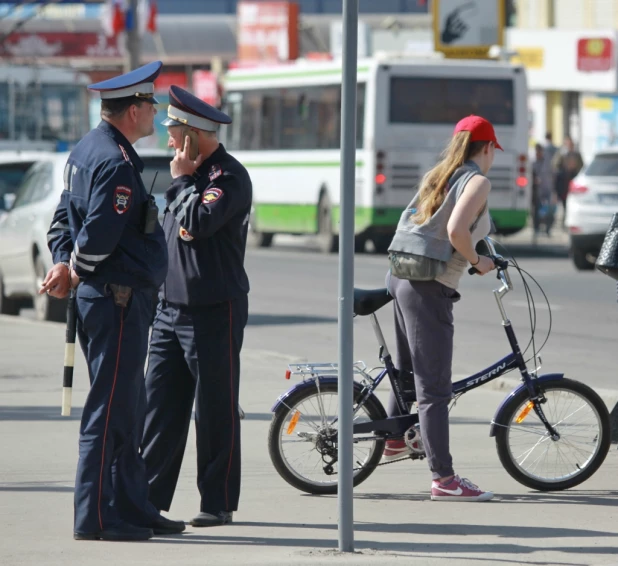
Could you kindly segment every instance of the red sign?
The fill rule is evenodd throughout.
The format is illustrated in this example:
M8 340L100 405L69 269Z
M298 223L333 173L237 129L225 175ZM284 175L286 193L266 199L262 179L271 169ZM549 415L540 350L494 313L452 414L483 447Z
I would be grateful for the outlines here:
M17 58L26 57L35 57L44 59L55 58L71 58L75 57L90 58L117 58L123 56L116 38L107 37L103 34L93 33L42 32L36 33L27 33L19 32L10 34L0 45L0 53L5 56Z
M200 99L214 107L218 107L220 103L221 90L215 73L208 71L193 71L193 94Z
M612 70L613 64L613 41L608 38L590 38L586 39L579 39L577 46L577 70L587 72L599 72Z
M274 1L239 1L237 8L238 31L237 36L237 53L239 60L279 62L297 59L299 54L298 27L298 4L294 2Z

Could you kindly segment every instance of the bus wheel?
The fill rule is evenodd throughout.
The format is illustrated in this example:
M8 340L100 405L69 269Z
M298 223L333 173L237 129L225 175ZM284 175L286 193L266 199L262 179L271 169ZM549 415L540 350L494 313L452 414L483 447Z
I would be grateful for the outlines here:
M247 246L257 248L266 248L271 246L274 235L273 233L258 232L255 215L255 211L253 209L250 215L247 239Z
M338 236L334 233L332 223L332 208L329 197L324 193L320 198L318 206L318 229L317 240L318 248L324 253L328 253L337 252L339 245Z
M387 235L381 234L373 237L372 240L374 245L375 253L380 254L388 254L388 247L390 246L392 239L392 235Z

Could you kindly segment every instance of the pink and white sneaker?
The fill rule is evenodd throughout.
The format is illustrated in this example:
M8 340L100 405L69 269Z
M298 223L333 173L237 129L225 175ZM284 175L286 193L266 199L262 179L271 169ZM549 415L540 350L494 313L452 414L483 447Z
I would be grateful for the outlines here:
M413 453L404 440L390 440L385 442L385 448L382 457L382 462L387 462L406 457Z
M431 500L436 501L487 501L493 498L493 493L483 491L477 486L465 478L461 478L456 474L449 483L443 484L436 480L432 481L431 494Z

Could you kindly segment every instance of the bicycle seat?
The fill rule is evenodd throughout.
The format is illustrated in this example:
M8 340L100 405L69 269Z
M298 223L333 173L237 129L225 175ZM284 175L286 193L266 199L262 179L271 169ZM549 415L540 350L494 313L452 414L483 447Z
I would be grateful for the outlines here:
M391 296L386 288L370 290L366 290L355 288L354 291L354 305L353 307L355 315L364 316L372 314L393 300L393 297Z

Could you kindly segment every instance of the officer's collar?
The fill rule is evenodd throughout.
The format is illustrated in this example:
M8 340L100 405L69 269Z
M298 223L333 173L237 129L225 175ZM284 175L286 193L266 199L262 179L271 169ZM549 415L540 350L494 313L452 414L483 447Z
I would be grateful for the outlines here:
M131 143L126 138L117 128L110 123L104 120L102 120L98 126L98 128L115 141L120 146L119 148L125 160L129 161L140 174L143 171L144 167L143 161L139 157Z
M209 167L220 162L222 158L226 151L223 145L220 142L218 148L206 159L202 163L195 172L195 176L200 177L207 174Z

